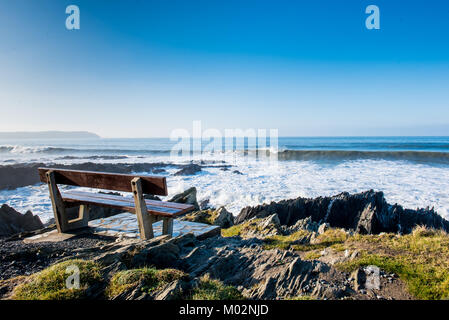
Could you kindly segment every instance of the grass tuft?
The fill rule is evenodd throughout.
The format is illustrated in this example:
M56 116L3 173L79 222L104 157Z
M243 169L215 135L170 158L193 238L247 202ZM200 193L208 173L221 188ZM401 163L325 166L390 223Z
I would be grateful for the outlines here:
M221 233L223 237L242 236L242 237L249 234L253 234L259 232L257 231L261 231L259 228L258 223L263 219L253 219L237 225L235 225L226 229L222 229Z
M313 243L307 243L307 241L302 241L311 237L312 233L309 231L301 230L289 235L281 236L273 236L265 238L266 245L263 247L266 249L271 249L275 248L282 249L287 249L291 248L297 251L313 251L323 249L334 245L338 251L344 250L339 245L345 242L349 237L343 229L329 229L314 239L312 239ZM304 245L303 242L306 242Z
M194 222L202 223L206 224L213 225L215 221L218 217L218 210L207 209L205 210L195 211L184 216L183 220Z
M227 286L218 280L210 279L209 275L206 275L200 278L198 286L193 290L191 297L192 300L239 300L244 299L242 295L235 287L231 286Z
M296 232L289 235L281 235L271 236L264 239L265 244L264 249L274 249L276 248L285 250L290 248L291 246L295 247L295 244L301 243L303 239L310 237L311 232L305 230L301 230Z
M49 267L38 273L31 275L26 282L16 287L10 299L19 300L69 300L86 298L86 292L88 288L97 283L101 282L100 266L96 263L89 261L76 259L62 262ZM73 271L66 271L69 266L78 266L80 273L80 287L71 289L67 288L66 283L67 278L73 274Z
M392 234L356 236L349 238L345 243L346 247L352 249L357 248L363 249L363 254L359 257L353 260L339 264L337 267L347 271L352 271L361 266L375 265L384 270L398 275L406 284L409 292L417 298L422 299L449 299L449 236L444 232L420 227L416 227L411 234L400 236Z
M315 300L317 299L313 297L308 295L299 295L301 296L292 297L286 300Z
M105 293L108 298L112 298L136 286L140 283L143 283L143 291L149 293L155 289L176 280L187 278L187 274L179 270L173 269L167 269L157 270L153 268L141 268L139 269L134 269L117 272L111 279Z

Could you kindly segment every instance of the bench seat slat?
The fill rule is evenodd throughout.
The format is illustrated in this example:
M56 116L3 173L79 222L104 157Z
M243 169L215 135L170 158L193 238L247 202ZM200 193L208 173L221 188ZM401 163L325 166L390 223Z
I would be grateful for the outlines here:
M191 204L186 204L171 202L152 200L147 199L146 202L147 206L149 205L165 207L178 209L183 211L183 213L190 211L195 208ZM99 193L92 193L74 190L71 190L64 193L68 194L84 196L89 196L98 198L115 200L122 199L128 199L128 198L111 194ZM133 198L129 197L129 200L133 202Z
M135 213L135 205L133 199L120 196L98 194L76 191L78 192L71 191L66 192L62 192L61 195L64 201L75 203L106 206L119 209L133 213ZM193 206L185 204L183 209L164 206L162 205L163 201L146 200L148 212L150 214L171 217L176 216L193 209ZM106 198L102 196L108 196Z

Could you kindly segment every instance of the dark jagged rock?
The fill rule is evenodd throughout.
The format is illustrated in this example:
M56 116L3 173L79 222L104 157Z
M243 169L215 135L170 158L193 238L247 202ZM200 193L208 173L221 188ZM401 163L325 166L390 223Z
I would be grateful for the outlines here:
M309 217L315 222L328 223L331 227L351 229L362 234L377 234L381 232L391 232L410 233L415 226L421 226L449 231L449 222L441 217L432 209L419 209L415 210L405 209L399 205L391 205L387 203L382 192L369 191L356 194L343 193L330 197L321 197L313 199L305 198L299 198L251 207L243 208L234 223L238 224L255 217L259 218L266 217L276 212L282 225L292 226L299 220Z
M320 280L324 280L332 273L339 273L327 264L316 261L303 261L296 253L275 249L266 251L256 244L255 239L245 240L238 238L211 238L201 242L197 247L181 256L179 262L185 271L189 273L192 277L196 277L207 274L213 278L221 280L225 284L237 287L247 297L251 299L279 299L297 296L303 294L311 294L313 289ZM332 286L337 289L340 296L333 296L334 299L347 294L344 288L344 276L342 275L333 282ZM318 293L317 298L323 297L322 293ZM327 284L326 288L331 286Z
M222 228L228 228L234 225L234 216L230 212L225 209L225 207L220 207L217 211L216 209L217 215L213 223L214 225L218 225Z
M44 227L39 217L32 214L31 211L28 211L24 214L22 214L5 204L3 204L0 209L0 237L6 237L15 234L27 231L33 231Z
M202 171L201 166L196 164L189 164L174 174L176 176L183 176L194 175L199 172Z
M145 194L144 197L145 199L152 200L161 201L161 200L158 196L147 194Z
M202 223L219 226L222 228L228 228L234 225L234 216L223 207L219 207L221 208L215 210L209 209L194 211L183 216L180 220Z
M275 299L292 297L305 294L311 295L319 283L321 289L314 294L318 298L326 297L334 300L351 293L345 286L346 276L341 272L326 264L318 261L306 261L301 259L297 253L275 249L271 250L264 250L257 239L244 240L238 237L227 238L215 237L199 241L191 234L186 234L181 236L173 238L154 239L146 241L131 240L120 243L114 243L104 246L100 255L95 257L95 261L108 265L112 263L120 264L128 269L132 269L150 265L160 268L176 268L188 273L191 279L197 279L206 275L238 288L245 296L251 299ZM185 291L189 284L176 282L169 285L157 293L158 299L169 299L181 291ZM120 299L136 299L141 296L133 289ZM98 255L98 251L87 250L80 253L79 258L89 258L94 254ZM334 280L331 284L330 277ZM335 291L329 292L330 288Z
M188 189L181 193L176 195L169 200L169 202L174 202L187 204L191 204L194 206L194 210L199 210L199 206L197 200L197 191L195 187L192 187Z
M25 186L39 183L40 181L37 168L42 167L51 167L63 169L94 171L117 173L150 172L168 166L164 163L101 163L85 162L87 163L82 163L66 165L61 164L43 163L16 164L3 166L0 166L0 189L13 189ZM179 166L173 165L176 167L181 167Z
M212 208L210 204L210 200L208 199L204 199L206 200L202 200L199 204L199 209L202 210L210 209Z

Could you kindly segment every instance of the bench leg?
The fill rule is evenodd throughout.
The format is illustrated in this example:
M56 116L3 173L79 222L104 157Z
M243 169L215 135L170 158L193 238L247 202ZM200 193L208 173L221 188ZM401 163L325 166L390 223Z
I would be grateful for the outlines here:
M81 205L79 211L79 217L83 226L88 226L89 218L89 209L90 209L88 205Z
M69 220L67 216L66 208L58 187L55 181L54 172L50 170L47 174L47 181L51 200L54 213L55 221L56 226L59 233L63 233L71 230L86 227L88 226L89 216L89 207L86 205L81 205L79 211L79 217L75 219Z
M54 213L55 222L58 232L60 233L64 232L68 230L68 220L66 215L65 206L55 180L54 173L53 171L48 171L46 174L50 197Z
M162 234L165 235L169 235L171 238L173 234L173 218L165 218L164 216L163 221L163 225Z
M80 205L78 218L73 219L68 221L68 230L70 230L87 227L88 226L89 218L89 206L87 205Z
M144 197L143 196L141 178L134 178L131 182L134 200L135 202L135 212L137 217L140 235L141 239L145 240L153 238L154 236L152 225L154 221L154 217L148 213Z

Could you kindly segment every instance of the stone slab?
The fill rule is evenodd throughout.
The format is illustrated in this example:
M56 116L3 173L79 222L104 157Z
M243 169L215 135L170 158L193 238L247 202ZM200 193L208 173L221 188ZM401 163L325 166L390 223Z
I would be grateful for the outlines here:
M139 238L139 234L136 216L129 213L123 213L110 217L93 220L89 222L89 228L85 228L68 233L59 233L55 230L50 231L27 238L23 241L27 243L36 242L54 242L67 240L82 233L88 232L106 236L133 238ZM173 225L173 237L189 233L193 233L198 239L202 239L221 234L221 228L217 226L213 226L201 223L182 221L175 219ZM162 220L153 224L154 237L162 236Z
M122 236L132 238L138 238L139 234L136 216L128 213L123 213L111 217L94 220L89 222L89 225L95 233L111 236ZM182 221L175 219L173 225L173 237L188 233L192 233L197 237L203 238L208 235L212 236L220 233L220 227L199 223L186 221ZM162 220L153 224L153 231L155 237L162 235Z

